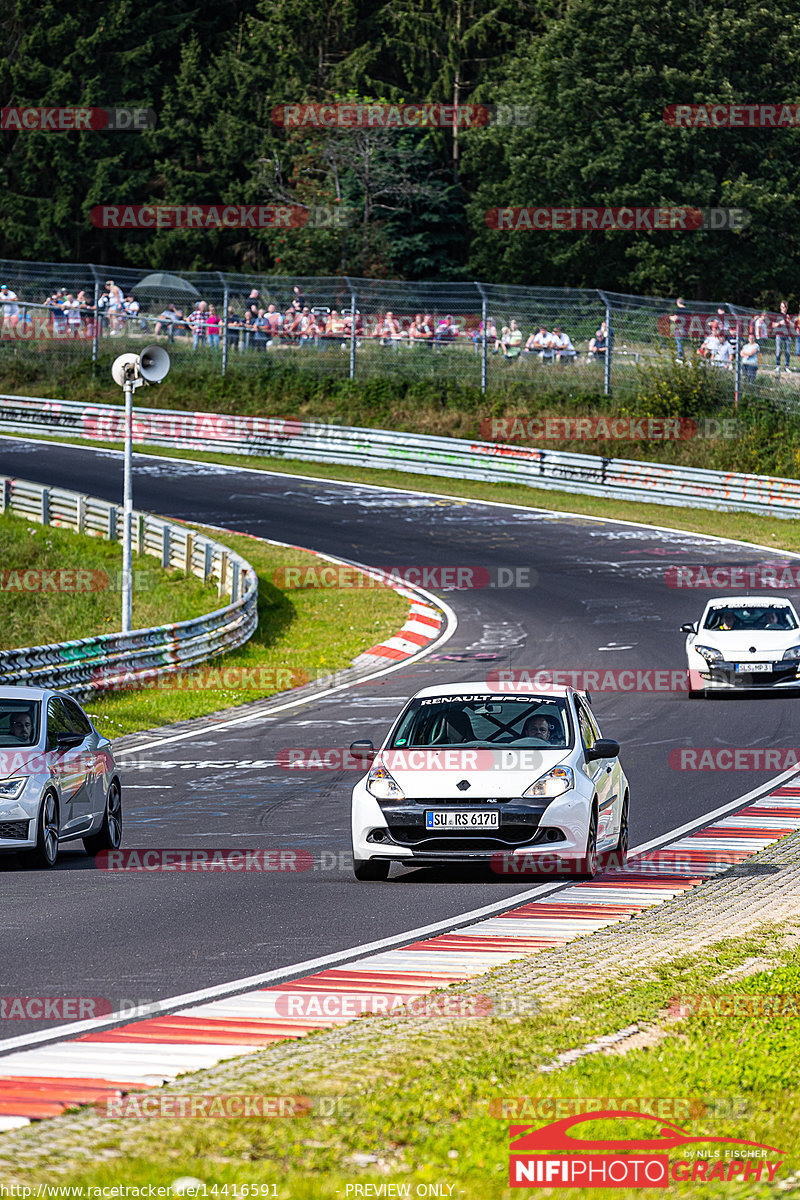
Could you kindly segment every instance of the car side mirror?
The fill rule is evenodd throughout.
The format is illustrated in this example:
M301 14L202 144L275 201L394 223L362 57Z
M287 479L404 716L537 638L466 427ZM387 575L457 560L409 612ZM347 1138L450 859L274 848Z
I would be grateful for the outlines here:
M616 741L612 739L601 738L596 741L593 747L587 749L584 756L586 762L602 759L618 757L620 750L620 744Z
M689 633L697 633L696 623L684 623L680 628L682 632Z
M350 745L350 752L354 757L365 759L370 762L375 758L375 749L372 741L367 739L352 742Z
M56 734L56 750L66 750L74 748L82 743L85 735L75 732L70 733L66 732L61 732Z

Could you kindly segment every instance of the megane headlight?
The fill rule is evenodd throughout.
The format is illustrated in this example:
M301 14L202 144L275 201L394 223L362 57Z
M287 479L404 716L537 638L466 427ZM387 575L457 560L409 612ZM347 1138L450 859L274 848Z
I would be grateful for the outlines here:
M18 799L24 789L27 782L27 778L16 778L0 782L0 801L13 801Z
M782 656L783 660L800 660L800 645L796 645L787 649Z
M694 649L710 663L722 660L723 656L721 652L715 648L701 645L695 645Z
M571 767L558 766L553 768L524 791L523 797L547 798L551 799L562 795L574 786L574 773Z
M379 763L372 767L368 775L366 786L368 791L377 799L387 801L403 801L405 797L404 793L391 774L385 766Z

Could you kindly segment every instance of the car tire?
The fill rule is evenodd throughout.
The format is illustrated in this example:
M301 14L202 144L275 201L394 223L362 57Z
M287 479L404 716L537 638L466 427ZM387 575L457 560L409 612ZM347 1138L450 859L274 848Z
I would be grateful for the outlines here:
M37 839L35 848L26 855L27 860L31 866L46 869L54 868L58 860L60 823L58 801L53 792L47 792L43 798L37 820Z
M594 878L598 872L599 867L597 847L598 813L594 805L587 835L587 841L585 853L578 870L577 874L579 878L588 880Z
M118 849L121 844L122 836L122 810L121 791L119 783L114 779L109 789L102 824L98 832L83 839L83 844L87 854L93 857L104 851Z
M622 869L626 865L629 842L629 796L626 792L623 799L620 823L620 829L617 843L610 853L610 860L617 869Z
M370 882L385 881L388 877L391 864L389 860L379 859L358 860L354 858L354 873L357 880L364 882Z

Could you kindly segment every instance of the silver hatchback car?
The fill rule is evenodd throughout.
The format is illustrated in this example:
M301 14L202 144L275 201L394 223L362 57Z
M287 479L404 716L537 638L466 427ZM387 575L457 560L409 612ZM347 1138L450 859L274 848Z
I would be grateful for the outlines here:
M109 740L97 731L83 710L72 697L47 689L29 687L0 687L0 853L24 851L32 865L48 868L55 866L61 842L82 838L88 855L120 847L122 832L121 787Z

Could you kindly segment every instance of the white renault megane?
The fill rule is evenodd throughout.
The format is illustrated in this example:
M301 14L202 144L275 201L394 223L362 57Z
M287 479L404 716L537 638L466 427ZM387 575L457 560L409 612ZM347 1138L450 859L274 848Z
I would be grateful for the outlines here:
M800 619L790 600L749 596L713 599L709 601L699 622L683 624L681 631L687 633L686 644L690 697L715 690L733 690L771 688L800 688Z
M355 877L361 880L386 880L392 860L406 864L501 860L511 872L515 861L547 852L565 868L590 878L597 872L599 852L613 851L623 862L628 844L629 785L618 759L619 743L602 737L586 695L566 686L538 696L516 688L500 692L481 682L425 688L409 700L377 752L370 741L353 742L351 752L373 763L353 790L351 817Z

